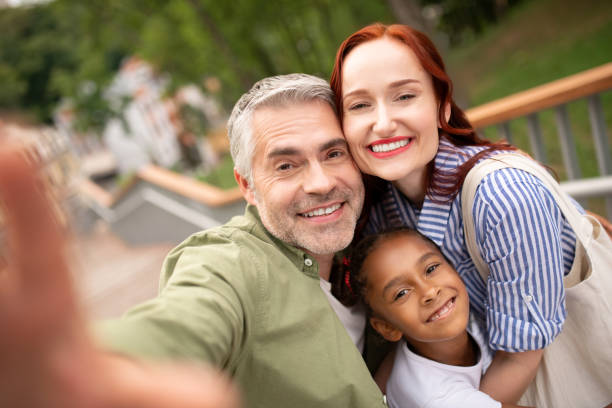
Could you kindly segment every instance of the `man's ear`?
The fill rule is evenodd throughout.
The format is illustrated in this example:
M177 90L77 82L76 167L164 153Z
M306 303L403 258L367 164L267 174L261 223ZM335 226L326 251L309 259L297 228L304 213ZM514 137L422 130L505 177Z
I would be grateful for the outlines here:
M395 342L400 340L403 334L397 328L386 321L373 315L370 319L370 323L375 330L388 341Z
M257 205L254 192L247 180L243 176L239 174L235 167L234 169L234 176L240 189L243 196L248 203L253 205Z

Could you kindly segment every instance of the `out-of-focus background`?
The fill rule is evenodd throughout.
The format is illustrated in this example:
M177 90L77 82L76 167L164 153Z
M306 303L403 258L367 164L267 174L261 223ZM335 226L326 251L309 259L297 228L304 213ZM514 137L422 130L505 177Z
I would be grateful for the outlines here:
M405 23L427 33L440 48L455 84L456 99L483 134L492 139L506 138L552 168L569 192L588 208L612 219L612 154L609 131L612 115L612 3L608 0L285 0L274 1L254 0L219 1L213 0L54 0L50 1L0 0L0 137L21 139L42 163L58 204L58 212L71 236L69 250L74 263L75 278L90 315L95 318L117 316L130 305L155 295L161 262L168 250L192 232L220 224L243 211L244 204L235 186L224 124L235 100L260 77L302 71L328 79L337 48L347 35L370 22Z

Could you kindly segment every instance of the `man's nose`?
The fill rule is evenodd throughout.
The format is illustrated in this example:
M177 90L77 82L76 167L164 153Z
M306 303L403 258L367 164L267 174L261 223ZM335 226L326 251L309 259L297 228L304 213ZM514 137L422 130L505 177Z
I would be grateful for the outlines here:
M306 193L313 194L326 194L334 187L335 183L333 176L329 174L329 170L324 168L320 163L316 162L308 165L308 171L305 172L303 182L303 188Z
M376 113L376 121L373 127L373 131L380 136L384 137L387 136L393 136L393 133L396 129L396 123L392 116L390 111L388 107L383 104L379 104L377 108Z

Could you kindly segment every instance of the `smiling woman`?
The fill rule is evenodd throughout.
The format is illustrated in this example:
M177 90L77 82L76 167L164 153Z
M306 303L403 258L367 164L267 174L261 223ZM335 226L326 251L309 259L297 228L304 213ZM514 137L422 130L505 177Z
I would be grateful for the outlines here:
M399 227L409 227L417 230L434 242L463 279L469 295L473 316L483 327L487 337L485 351L496 355L482 380L481 389L499 401L513 403L519 399L536 374L544 350L560 335L566 319L564 278L570 272L575 258L576 234L564 216L547 185L539 178L518 168L508 167L494 171L479 182L471 209L478 250L490 272L487 281L481 277L466 246L460 192L466 176L478 162L517 148L505 143L492 143L478 137L462 110L453 102L453 88L441 58L431 41L423 34L407 26L374 24L366 27L348 37L339 48L330 82L335 93L344 132L357 165L368 176L367 201L371 204L364 210L362 235ZM592 404L591 395L577 395L576 406ZM602 407L612 399L609 390L601 394ZM545 392L563 394L570 386Z

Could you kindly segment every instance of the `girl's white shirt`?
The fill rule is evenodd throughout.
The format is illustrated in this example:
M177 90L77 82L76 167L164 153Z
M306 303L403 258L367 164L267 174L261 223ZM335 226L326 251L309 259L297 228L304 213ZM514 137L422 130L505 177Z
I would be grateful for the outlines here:
M441 408L445 407L462 408L499 408L502 404L479 390L480 379L491 361L491 356L488 352L482 330L471 314L467 330L477 343L479 350L479 357L476 364L468 367L443 364L426 358L416 354L409 349L405 340L401 340L395 357L393 369L386 388L387 394L387 400L390 408Z

